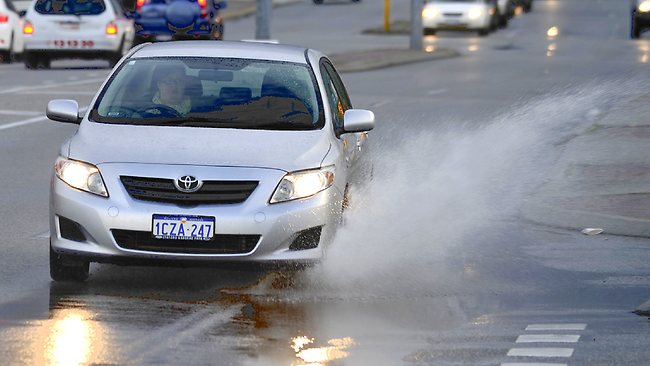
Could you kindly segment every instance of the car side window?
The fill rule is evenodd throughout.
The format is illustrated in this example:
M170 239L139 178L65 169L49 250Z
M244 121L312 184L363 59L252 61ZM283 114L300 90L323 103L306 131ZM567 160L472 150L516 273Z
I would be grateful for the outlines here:
M332 87L333 91L333 95L336 97L333 103L330 97L330 102L334 118L334 125L337 131L341 131L343 127L343 120L345 111L352 108L352 105L346 90L340 77L333 66L328 60L321 61L321 72L324 77L324 81L330 81L331 87L326 84L326 88Z
M337 132L342 130L343 126L343 117L344 111L338 94L334 85L333 81L330 76L325 67L325 63L322 63L320 69L321 73L323 77L323 82L325 86L325 91L329 104L335 130Z

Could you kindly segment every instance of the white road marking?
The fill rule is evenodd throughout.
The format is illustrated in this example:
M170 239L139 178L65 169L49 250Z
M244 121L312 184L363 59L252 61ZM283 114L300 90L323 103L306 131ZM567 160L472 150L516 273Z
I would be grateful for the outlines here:
M576 331L586 330L586 324L576 323L574 324L532 324L527 326L525 331L555 331L559 330Z
M530 334L526 335L521 335L517 338L516 343L534 343L538 342L543 343L575 343L579 341L580 335L568 335L546 334Z
M374 108L386 105L390 103L392 101L388 100L384 100L376 103L371 104L370 107Z
M567 366L567 364L565 363L546 363L526 362L516 362L512 363L501 363L501 366Z
M51 90L53 91L41 90L35 90L31 91L26 91L16 92L16 94L25 95L32 94L55 95L93 95L97 92L91 91L90 92L84 91L59 91Z
M79 85L97 83L104 81L104 77L100 79L90 79L75 81L66 82L55 84L41 85L27 86L11 88L11 89L0 90L0 94L8 94L26 91L31 90L38 90L46 88L60 87L65 86Z
M18 127L35 123L40 122L47 120L47 116L39 116L41 117L37 117L25 120L15 122L6 124L0 126L0 130L4 130L16 127Z
M441 94L447 92L447 89L434 89L436 90L432 90L426 93L429 95L434 95Z
M33 236L33 239L48 239L50 238L50 234L49 230L47 231L46 231L37 235Z
M574 349L572 348L513 348L508 351L507 356L535 357L565 357L567 358L572 356Z
M0 109L0 114L5 115L10 115L29 116L33 116L40 115L43 113L41 112L28 111L10 110L4 110Z
M23 126L48 120L47 116L38 116L40 117L36 117L24 120L6 124L2 125L0 125L0 130L6 130L11 128ZM84 106L79 109L80 113L84 113L88 106Z

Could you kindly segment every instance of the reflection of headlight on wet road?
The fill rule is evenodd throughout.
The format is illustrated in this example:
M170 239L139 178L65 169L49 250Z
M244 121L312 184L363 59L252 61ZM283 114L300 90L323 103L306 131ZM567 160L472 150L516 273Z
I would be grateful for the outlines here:
M355 344L354 340L349 337L337 339L332 339L328 341L328 346L322 347L303 348L306 346L313 343L314 339L303 336L292 338L292 347L296 353L297 357L311 365L320 365L333 360L347 358L349 354L345 350Z
M49 321L51 325L45 336L46 342L44 349L44 363L51 365L81 365L91 363L97 360L96 350L101 349L101 333L97 327L98 326L87 318L91 315L83 310L76 309L60 310L54 314L54 318Z

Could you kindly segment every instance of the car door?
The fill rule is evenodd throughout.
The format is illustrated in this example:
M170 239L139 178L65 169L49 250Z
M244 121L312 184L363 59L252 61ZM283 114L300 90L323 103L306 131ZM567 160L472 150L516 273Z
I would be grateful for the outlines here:
M347 133L343 134L343 124L345 111L352 108L352 105L347 92L341 79L334 67L328 59L322 59L320 66L321 72L325 86L325 89L330 106L334 129L337 136L342 142L346 161L348 166L352 166L357 161L367 136L367 132L355 133Z

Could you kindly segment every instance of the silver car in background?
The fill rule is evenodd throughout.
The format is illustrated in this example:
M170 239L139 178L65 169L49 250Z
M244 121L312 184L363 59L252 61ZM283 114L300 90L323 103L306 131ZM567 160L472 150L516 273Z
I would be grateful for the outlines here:
M318 51L291 46L242 42L183 41L140 45L123 58L102 86L82 119L75 100L52 100L46 112L51 120L81 124L76 134L63 144L54 168L50 199L50 272L53 280L87 280L90 262L131 263L242 261L263 262L309 262L318 260L340 224L347 192L366 140L366 132L374 127L374 113L353 108L343 83L329 59ZM177 93L177 99L170 104L168 96Z

